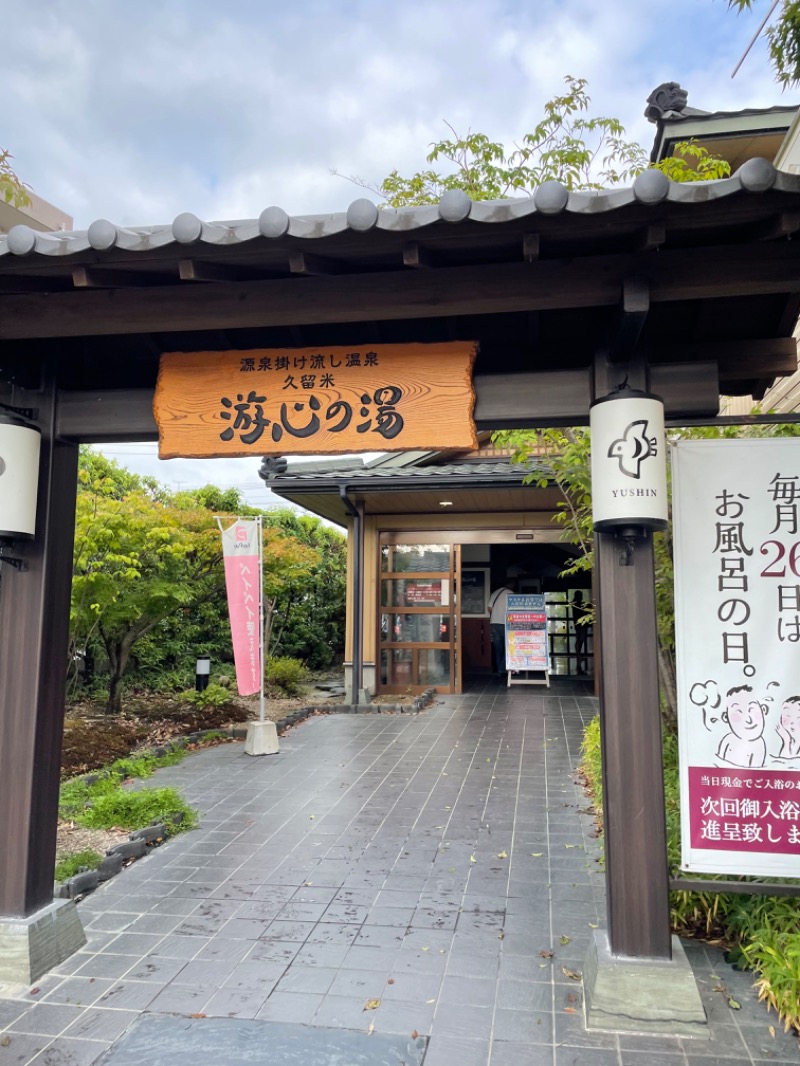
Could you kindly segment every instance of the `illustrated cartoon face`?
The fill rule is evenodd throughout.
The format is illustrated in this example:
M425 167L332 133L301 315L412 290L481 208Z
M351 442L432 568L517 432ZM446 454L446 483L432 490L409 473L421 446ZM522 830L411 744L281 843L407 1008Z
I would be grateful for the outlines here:
M791 699L784 702L782 706L780 718L780 724L789 736L794 740L800 740L800 700L795 699Z
M732 732L741 739L753 741L762 735L765 723L763 707L751 692L740 691L729 694L726 701L726 709L725 716Z

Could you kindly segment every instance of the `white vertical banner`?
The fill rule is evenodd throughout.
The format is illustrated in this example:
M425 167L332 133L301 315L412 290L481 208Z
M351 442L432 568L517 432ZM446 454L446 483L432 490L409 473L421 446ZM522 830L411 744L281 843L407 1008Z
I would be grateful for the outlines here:
M673 501L675 572L675 608L682 830L682 867L689 871L766 876L800 876L800 438L751 440L683 441L673 448Z

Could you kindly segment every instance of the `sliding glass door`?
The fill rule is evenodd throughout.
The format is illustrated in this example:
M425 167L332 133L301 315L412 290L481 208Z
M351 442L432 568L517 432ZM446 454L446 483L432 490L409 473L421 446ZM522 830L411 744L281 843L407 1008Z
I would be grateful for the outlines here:
M446 691L456 691L456 607L453 593L457 585L457 553L449 543L403 543L402 534L384 534L381 540L380 607L380 689L385 692L420 691L433 686Z

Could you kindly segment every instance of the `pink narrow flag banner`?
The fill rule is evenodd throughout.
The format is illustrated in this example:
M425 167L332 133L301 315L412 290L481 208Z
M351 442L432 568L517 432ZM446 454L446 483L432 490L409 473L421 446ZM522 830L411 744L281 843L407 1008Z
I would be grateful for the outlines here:
M261 657L259 596L261 579L259 560L258 525L257 520L238 520L222 532L223 552L228 604L238 690L240 695L250 695L260 691L262 670Z

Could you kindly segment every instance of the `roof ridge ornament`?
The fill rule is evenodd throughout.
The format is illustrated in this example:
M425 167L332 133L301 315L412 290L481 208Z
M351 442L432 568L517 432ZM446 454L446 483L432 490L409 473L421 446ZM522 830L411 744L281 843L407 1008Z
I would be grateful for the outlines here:
M656 123L667 117L681 117L688 103L688 91L684 90L677 81L663 83L653 90L647 99L647 106L644 112L645 117L651 122Z

